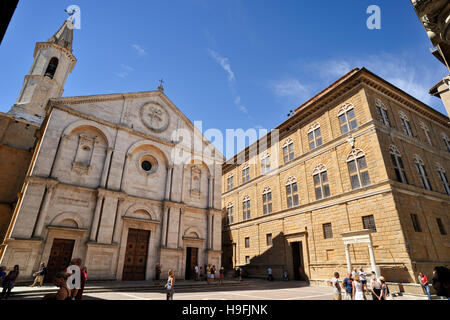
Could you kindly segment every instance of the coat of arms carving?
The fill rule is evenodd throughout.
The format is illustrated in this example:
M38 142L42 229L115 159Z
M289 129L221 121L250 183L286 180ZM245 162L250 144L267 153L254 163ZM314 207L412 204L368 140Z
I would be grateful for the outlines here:
M167 129L169 122L169 116L167 111L162 106L158 104L153 102L145 103L141 108L141 118L145 126L150 129L157 132L161 132Z

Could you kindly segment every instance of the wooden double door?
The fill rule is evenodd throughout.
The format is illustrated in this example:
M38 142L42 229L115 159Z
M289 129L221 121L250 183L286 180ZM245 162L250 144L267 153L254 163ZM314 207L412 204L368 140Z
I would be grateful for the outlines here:
M56 273L62 271L69 266L72 257L75 241L76 240L60 239L54 239L51 250L49 260L47 266L47 274L44 281L47 283L54 283Z
M150 235L150 231L146 230L133 229L129 229L128 234L127 245L124 264L122 279L124 281L134 281L145 280L147 263L149 245Z

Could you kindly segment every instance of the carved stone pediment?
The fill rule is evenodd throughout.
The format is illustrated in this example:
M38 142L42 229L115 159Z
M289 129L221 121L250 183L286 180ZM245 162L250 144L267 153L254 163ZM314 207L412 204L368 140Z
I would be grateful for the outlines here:
M141 113L141 119L145 126L151 130L157 132L163 132L168 128L169 124L169 114L163 106L158 103L154 102L150 102L145 104L141 107L140 115Z

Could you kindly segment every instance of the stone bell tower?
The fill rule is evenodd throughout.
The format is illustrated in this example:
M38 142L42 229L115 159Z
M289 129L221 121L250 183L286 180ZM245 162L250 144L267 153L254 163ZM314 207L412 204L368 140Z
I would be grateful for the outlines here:
M34 123L41 124L45 116L45 105L50 98L56 98L61 97L64 91L64 85L68 76L71 72L77 61L72 53L73 33L73 23L67 19L60 29L46 42L37 42L34 53L34 60L29 74L25 76L24 82L17 101L8 113L17 118L23 119Z

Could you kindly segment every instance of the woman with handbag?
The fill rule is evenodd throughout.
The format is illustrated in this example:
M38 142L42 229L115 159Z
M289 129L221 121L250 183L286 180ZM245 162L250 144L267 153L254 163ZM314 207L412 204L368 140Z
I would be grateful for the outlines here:
M389 290L385 281L385 279L382 275L379 279L381 283L381 290L379 298L379 300L388 300L389 298L388 299L389 294Z

